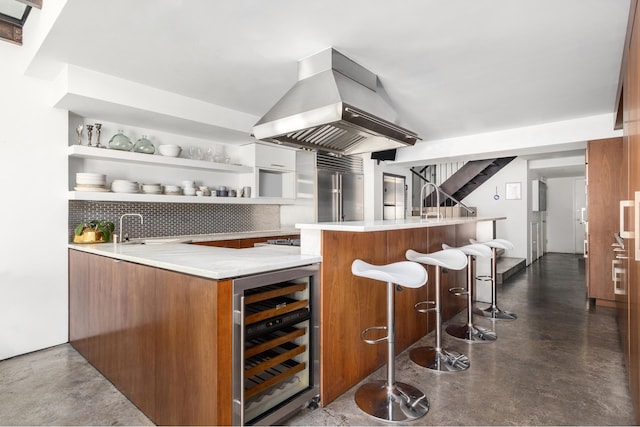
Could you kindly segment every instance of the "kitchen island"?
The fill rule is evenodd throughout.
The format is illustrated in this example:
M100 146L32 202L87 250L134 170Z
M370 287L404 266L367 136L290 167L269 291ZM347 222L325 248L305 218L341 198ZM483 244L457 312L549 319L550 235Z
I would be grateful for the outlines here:
M69 339L72 345L157 424L186 425L221 425L234 423L233 371L234 321L234 279L320 264L318 297L311 305L315 313L320 312L320 403L325 406L385 363L385 346L364 344L360 338L360 330L385 323L386 287L351 275L351 262L358 257L375 265L404 260L406 249L428 252L439 250L443 242L455 246L467 244L469 238L490 239L496 218L451 218L440 220L419 220L299 224L302 247L267 245L241 249L203 245L198 243L235 241L234 236L191 236L173 239L150 239L144 243L69 244ZM416 312L413 306L419 301L434 299L432 278L428 285L418 289L404 289L397 297L397 352L402 351L433 329L436 317ZM448 319L464 308L465 299L443 292L443 318ZM443 273L443 289L464 285L464 271Z
M320 262L320 256L301 255L298 247L268 245L239 249L186 243L234 241L228 236L203 236L172 239L150 239L146 242L87 244L69 244L69 341L79 352L154 422L161 425L228 425L234 421L233 371L238 319L234 314L234 279L260 278L269 272L305 271Z
M432 219L411 218L402 220L359 221L295 225L301 232L301 254L322 256L320 279L321 284L320 303L321 344L320 373L321 404L325 406L386 363L386 346L365 344L360 337L360 332L366 328L386 324L386 287L373 281L352 276L351 265L356 258L378 265L404 260L407 248L426 253L442 249L443 242L454 247L469 244L469 239L488 240L494 237L494 222L505 218L460 217L456 218ZM396 352L400 353L435 328L435 314L423 314L416 311L413 306L419 301L434 300L434 268L428 267L429 280L426 286L416 289L404 289L396 295ZM466 307L466 298L454 296L445 290L452 287L465 286L465 271L443 271L442 275L442 311L443 321L450 318Z

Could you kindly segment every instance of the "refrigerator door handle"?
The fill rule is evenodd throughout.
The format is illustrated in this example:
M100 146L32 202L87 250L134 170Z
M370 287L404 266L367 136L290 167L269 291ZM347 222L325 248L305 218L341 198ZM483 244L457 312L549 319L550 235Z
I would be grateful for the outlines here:
M343 203L342 190L343 186L342 179L342 174L338 174L338 205L337 203L338 209L338 221L344 221Z
M333 207L333 216L332 220L337 222L340 221L340 192L339 173L332 173L332 185Z

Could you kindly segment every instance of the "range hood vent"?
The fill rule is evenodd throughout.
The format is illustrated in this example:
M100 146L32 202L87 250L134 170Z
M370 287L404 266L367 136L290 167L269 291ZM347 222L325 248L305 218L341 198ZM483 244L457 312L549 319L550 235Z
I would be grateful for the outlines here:
M391 105L376 75L351 60L334 49L330 48L298 62L298 82L253 126L253 134L257 139L299 148L324 151L346 155L371 152L413 145L419 139L418 135L400 126L394 109Z

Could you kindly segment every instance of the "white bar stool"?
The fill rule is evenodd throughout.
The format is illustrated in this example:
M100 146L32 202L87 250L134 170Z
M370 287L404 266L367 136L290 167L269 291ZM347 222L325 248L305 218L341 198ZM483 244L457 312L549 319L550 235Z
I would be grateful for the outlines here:
M492 257L492 251L486 245L476 244L471 244L456 248L443 244L443 249L457 249L463 252L467 257L467 279L466 288L450 288L449 292L459 296L467 295L467 324L450 325L445 329L448 334L455 338L461 339L469 343L485 343L494 342L497 338L496 332L474 325L473 322L473 314L472 310L473 304L473 295L474 261L475 257Z
M462 270L467 264L467 259L464 253L456 249L447 249L428 254L419 253L410 249L406 253L406 258L412 261L435 266L436 276L435 292L436 296L435 303L435 307L429 308L419 308L420 306L433 305L435 301L426 301L418 302L415 306L418 311L424 313L435 311L436 315L436 347L421 347L414 349L410 352L410 357L412 361L421 366L434 370L443 372L458 371L467 369L470 365L468 357L455 351L442 349L442 334L441 293L440 284L441 268L445 268L453 270Z
M378 266L356 259L352 264L352 273L357 276L380 281L387 283L387 325L367 328L361 332L361 337L367 344L376 344L383 341L387 341L387 379L366 383L359 387L355 394L355 400L358 407L368 414L378 419L393 422L402 422L416 419L425 415L429 409L429 403L427 398L421 391L410 385L395 381L395 285L411 288L419 288L426 283L428 276L424 267L414 262L404 261ZM372 330L387 330L387 337L375 339L366 339L365 335Z
M500 320L513 320L517 319L517 315L511 312L502 310L497 306L497 294L496 290L497 274L497 249L502 249L509 250L514 249L514 245L510 242L504 239L495 239L484 242L479 242L473 239L469 239L472 244L480 244L488 246L492 250L491 271L491 305L485 309L476 309L475 312L489 318Z

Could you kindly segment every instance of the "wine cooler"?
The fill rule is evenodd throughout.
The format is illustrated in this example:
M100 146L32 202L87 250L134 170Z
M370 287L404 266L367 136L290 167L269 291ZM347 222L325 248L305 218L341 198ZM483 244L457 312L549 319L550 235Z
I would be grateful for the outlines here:
M235 279L233 283L234 326L233 349L233 425L274 425L310 402L317 401L319 393L319 312L313 307L319 293L318 264Z

